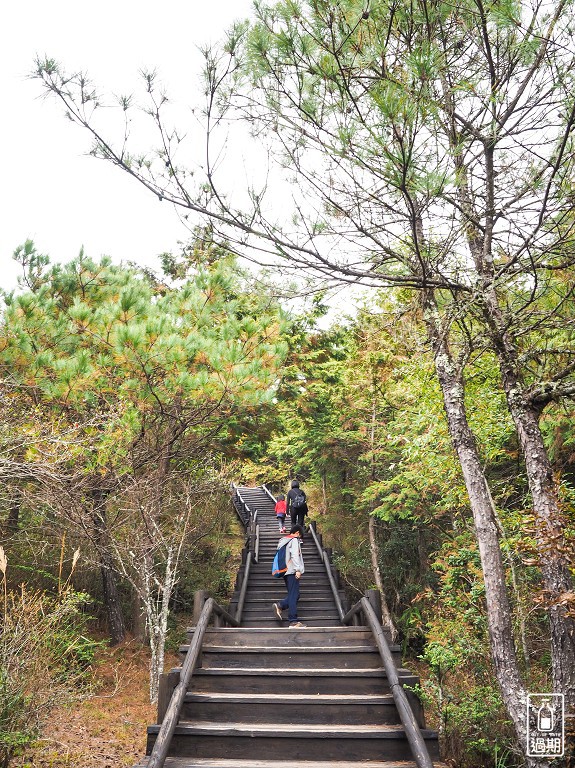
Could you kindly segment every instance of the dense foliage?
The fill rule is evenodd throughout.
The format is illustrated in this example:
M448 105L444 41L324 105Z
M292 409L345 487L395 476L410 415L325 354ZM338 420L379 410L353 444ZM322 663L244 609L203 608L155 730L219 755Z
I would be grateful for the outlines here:
M0 372L5 413L1 436L3 495L9 514L6 524L15 574L35 560L58 562L50 553L64 534L80 545L103 580L98 595L103 603L112 643L125 639L127 603L130 607L132 629L149 639L152 655L151 695L154 700L162 668L170 605L182 560L191 558L205 536L221 537L230 525L225 500L227 452L237 414L270 401L275 374L286 350L281 338L282 316L267 296L251 292L229 256L223 254L172 288L133 269L114 266L106 258L97 264L83 255L68 265L51 267L29 242L15 253L24 270L23 290L6 297L6 307L0 328Z
M353 597L376 585L370 550L369 521L375 519L377 554L384 594L410 663L422 662L422 695L429 718L441 733L444 751L459 766L521 765L517 744L494 677L488 636L484 586L480 558L461 469L454 458L441 396L418 309L409 304L384 299L344 323L322 330L309 326L305 338L299 338L286 364L277 407L278 428L268 444L267 461L257 472L246 466L245 471L255 477L283 477L296 474L308 482L312 514L328 541ZM468 411L494 498L508 585L512 598L512 620L522 671L532 691L551 687L548 624L534 537L535 524L515 432L500 389L496 361L484 353L468 363L465 388ZM564 508L574 526L573 496L574 472L573 454L557 448L564 438L570 405L546 413L544 423L564 491Z
M118 143L101 129L104 100L83 73L67 75L53 59L38 60L36 75L94 140L93 153L130 173L161 198L210 218L213 237L268 265L270 252L289 269L329 281L356 282L389 292L354 320L321 332L313 325L321 307L283 327L265 296L229 285L230 260L216 248L199 255L202 266L182 288L171 289L105 263L44 272L42 259L27 245L21 253L29 291L9 299L2 345L6 385L8 466L8 523L18 528L21 504L13 501L15 490L40 516L73 523L90 542L103 575L103 593L112 638L121 640L124 630L118 587L127 582L145 610L148 626L166 627L168 602L184 543L175 532L188 529L198 488L212 488L223 459L238 461L243 477L280 483L295 474L306 480L352 590L374 584L382 594L385 616L433 673L423 694L435 708L448 750L462 765L523 760L532 768L540 765L527 754L526 693L534 688L563 691L570 720L575 716L575 625L572 398L575 394L573 335L573 197L574 145L572 2L467 1L462 3L335 0L256 2L253 22L235 24L222 46L204 51L207 149L203 180L180 162L185 132L171 125L169 101L153 73L143 72L146 103L139 111L160 130L160 148L140 153L122 128ZM220 187L223 166L216 132L242 120L268 150L272 174L247 190L245 210ZM267 179L290 170L294 211L270 214ZM166 274L185 281L190 265L165 258ZM122 96L116 113L122 122L138 110L137 100ZM138 547L124 545L139 521Z
M493 676L481 564L460 465L455 461L442 400L419 307L407 295L383 296L351 318L327 323L321 296L300 316L281 314L264 292L254 295L227 257L218 259L179 288L106 261L96 264L84 257L65 267L49 267L28 243L17 255L24 265L27 285L6 300L1 351L4 416L2 427L2 524L14 570L11 584L26 579L34 599L55 606L77 606L57 575L66 561L64 541L82 546L83 554L73 579L91 598L90 612L112 631L110 613L96 607L113 600L105 581L99 586L97 574L106 569L116 588L117 614L137 635L139 611L154 638L156 626L164 642L178 612L190 608L194 589L208 587L223 601L229 593L235 546L225 489L227 481L266 482L279 490L294 474L306 482L312 514L332 547L352 598L375 586L380 589L406 654L422 673L421 695L433 725L440 729L444 752L462 766L483 766L487 760L513 765L518 749ZM550 686L549 636L526 477L493 354L470 356L465 373L466 406L494 499L512 604L512 618L522 670L534 690ZM542 423L564 494L565 509L573 521L573 434L568 403L547 411ZM16 605L6 582L5 640ZM58 631L46 632L50 647L59 649ZM31 737L14 726L10 743ZM152 648L161 663L163 648ZM544 330L531 344L542 343Z

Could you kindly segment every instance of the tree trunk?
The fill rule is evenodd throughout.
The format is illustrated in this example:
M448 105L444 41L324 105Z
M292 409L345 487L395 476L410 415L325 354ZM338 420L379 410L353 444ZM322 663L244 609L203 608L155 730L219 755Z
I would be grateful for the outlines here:
M370 554L373 574L376 587L379 592L381 600L381 610L383 623L390 631L392 642L395 642L398 633L392 618L387 601L380 569L379 560L379 549L375 527L375 519L370 513L368 523ZM375 380L372 384L372 400L370 434L371 468L371 481L374 482L376 477L375 454L375 438L377 418Z
M106 510L106 504L107 492L101 489L97 489L92 492L93 504L93 510L94 542L98 553L103 587L104 604L106 609L111 646L119 644L125 639L125 626L122 609L117 586L117 573L110 545L110 536L107 525Z
M503 309L497 294L492 252L494 184L494 163L495 141L485 142L483 147L485 166L488 170L485 180L485 199L491 201L489 215L485 216L482 233L474 223L483 219L476 209L463 154L460 150L453 98L450 88L446 83L444 89L445 103L451 124L448 134L453 153L453 164L459 179L457 190L462 214L465 222L468 246L478 277L478 302L499 366L508 408L515 425L524 458L536 523L536 538L544 587L547 593L551 640L551 650L554 690L565 695L567 722L574 731L575 705L575 617L568 615L559 600L574 589L566 552L570 550L565 534L565 525L560 507L558 489L539 425L540 414L527 399L518 358L517 344L509 330L510 314Z
M527 747L526 718L526 693L520 675L514 640L511 610L506 583L506 576L492 499L478 453L474 436L468 424L464 401L464 390L461 372L454 365L444 332L439 323L432 297L426 296L425 318L428 335L434 354L436 373L441 387L450 435L461 466L470 503L482 566L490 643L496 678L507 710L514 725L519 747L525 751Z
M7 535L12 535L18 532L19 526L20 504L15 502L10 507L9 513L6 522L6 527Z
M494 349L498 358L507 404L515 425L524 458L536 522L535 533L544 589L546 593L551 636L551 649L554 690L565 695L566 716L572 730L575 716L575 617L568 614L560 602L562 597L574 589L568 556L569 548L564 517L561 510L557 484L539 424L540 415L537 409L528 402L518 368L516 347L513 340L505 330L504 319L492 288L484 308L486 321L490 329Z
M146 621L146 616L145 607L141 598L142 588L136 589L133 585L132 590L132 619L133 625L132 630L135 640L136 640L143 645L147 642Z
M395 642L398 633L393 621L387 602L379 563L379 548L377 543L375 527L375 518L370 514L368 523L369 533L369 540L372 569L376 587L379 592L381 599L381 608L383 623L390 632L392 641Z
M163 582L160 587L161 597L159 602L152 587L152 558L148 560L145 582L146 586L146 593L145 602L151 655L150 660L150 703L156 703L158 698L160 678L164 670L165 652L165 645L168 629L169 605L176 579L176 573L174 569L174 558L171 546L168 552Z

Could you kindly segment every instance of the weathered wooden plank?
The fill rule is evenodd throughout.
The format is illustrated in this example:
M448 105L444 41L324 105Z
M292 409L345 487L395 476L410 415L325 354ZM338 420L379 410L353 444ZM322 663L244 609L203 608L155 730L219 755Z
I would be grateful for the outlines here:
M168 672L161 675L159 683L158 706L157 723L160 724L162 723L174 690L178 683L180 678L180 669L173 669Z

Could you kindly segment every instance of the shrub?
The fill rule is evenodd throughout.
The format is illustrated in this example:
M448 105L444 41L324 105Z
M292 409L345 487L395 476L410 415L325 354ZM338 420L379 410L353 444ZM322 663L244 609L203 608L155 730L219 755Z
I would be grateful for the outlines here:
M42 591L28 590L24 584L16 591L8 591L6 583L6 558L0 546L0 569L3 575L3 594L1 599L0 632L0 768L7 768L16 750L34 740L40 732L53 706L71 700L85 690L89 677L90 666L97 644L87 638L85 634L87 620L81 609L87 598L84 594L75 592L67 585L55 596Z

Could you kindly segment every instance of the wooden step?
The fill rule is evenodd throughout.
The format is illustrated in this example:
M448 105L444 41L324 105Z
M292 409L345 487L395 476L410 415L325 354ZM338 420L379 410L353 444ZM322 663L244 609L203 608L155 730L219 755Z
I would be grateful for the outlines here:
M181 718L185 720L229 722L238 721L255 723L328 724L399 724L400 720L392 695L318 695L308 696L297 694L278 693L272 694L241 694L227 693L198 694L187 693Z
M339 759L350 760L412 759L411 751L403 729L394 725L343 725L331 726L324 724L272 724L201 722L179 722L176 727L171 743L170 754L195 757L225 758L232 754L237 759L276 759L289 754L289 760ZM429 743L431 757L437 757L436 732L422 730L422 735ZM146 754L150 754L159 729L159 725L149 726Z
M335 668L345 669L350 668L373 669L381 668L381 660L378 650L370 646L334 646L323 649L316 648L294 647L289 649L269 646L243 648L220 646L206 646L202 647L201 668L244 668L252 664L262 667L268 667L277 669L300 668L300 667L317 669L326 668L330 669Z
M278 588L277 581L269 585L263 585L247 589L245 600L247 604L253 601L265 601L269 605L286 596L287 593L283 584ZM324 586L318 586L311 590L308 585L301 585L300 592L300 601L305 599L309 600L320 599L333 601L333 594L327 582Z
M265 578L259 577L250 577L245 599L260 592L265 596L273 598L273 595L286 596L287 592L284 581L274 579L270 576ZM315 595L333 597L333 593L327 576L320 578L303 581L305 575L300 583L300 599L305 598L313 598Z
M334 604L326 604L322 606L315 603L304 604L300 601L297 608L297 613L300 621L305 622L306 618L312 618L317 619L322 617L339 620L339 615ZM265 606L245 606L242 616L242 623L247 620L259 618L267 621L274 620L279 624L279 619L273 610ZM283 613L283 620L287 622L288 614L287 608Z
M247 760L228 758L202 758L180 757L167 757L164 768L418 768L413 760L401 761L373 761L365 762L332 760L308 761L289 760L289 765L285 759L277 760L258 760L251 759ZM149 758L145 758L133 768L147 768ZM447 768L445 764L434 761L435 768Z
M270 579L274 579L271 572L273 556L266 560L260 559L257 563L253 563L250 567L250 580L255 577L261 577ZM314 578L321 578L327 576L325 565L320 562L306 562L304 555L304 561L305 571L301 578L308 580ZM276 579L274 580L283 584L283 579Z
M250 590L262 590L275 591L285 595L286 593L286 587L283 579L276 579L271 576L271 567L269 573L263 574L254 574L250 573L248 588ZM325 592L331 593L331 586L327 574L324 573L313 576L306 573L302 578L300 584L300 594L306 594L313 595L316 588L320 588ZM337 588L339 583L334 579Z
M273 577L271 571L271 560L268 568L268 565L263 572L255 572L251 569L248 580L248 589L267 587L285 590L285 581L283 577L277 578ZM300 591L306 590L311 593L317 587L321 587L331 590L330 582L327 572L323 570L316 573L312 573L306 570L300 581ZM333 574L336 587L338 583L334 573ZM243 582L243 573L239 583Z
M257 693L277 693L277 678L281 677L288 691L296 691L301 694L322 695L347 694L386 694L390 692L386 674L383 669L349 668L345 669L309 668L291 669L266 667L224 668L199 668L194 671L189 687L190 692ZM400 667L398 674L403 685L413 687L419 684L419 677Z
M266 556L271 557L275 556L279 542L284 535L282 534L278 534L269 540L263 539L260 531L259 556L261 557ZM323 555L320 555L315 544L311 539L306 537L302 542L301 546L303 555L311 558L315 558L318 562L323 562Z
M340 622L338 617L331 618L326 616L315 617L311 615L299 616L298 620L305 624L307 628L336 627L340 626ZM267 616L265 617L259 617L242 619L242 626L249 628L270 628L274 626L279 626L279 621ZM288 622L286 621L282 624L286 631L288 630Z
M260 630L248 628L210 628L206 631L205 640L207 644L221 645L258 646L279 646L286 647L301 646L305 647L316 646L323 647L348 644L357 645L373 643L372 631L365 627L341 626L337 628L323 629L319 628L309 629L304 632L286 632L281 629L264 629ZM188 628L188 634L192 633L194 628Z
M334 599L332 594L326 594L321 596L301 591L298 603L298 608L303 605L314 606L321 608L326 606L331 607L335 607ZM269 594L260 597L256 597L252 594L247 593L245 603L244 609L256 609L271 610L274 602L279 602L287 596L285 590L281 593L281 598L279 597L274 600L270 598Z

